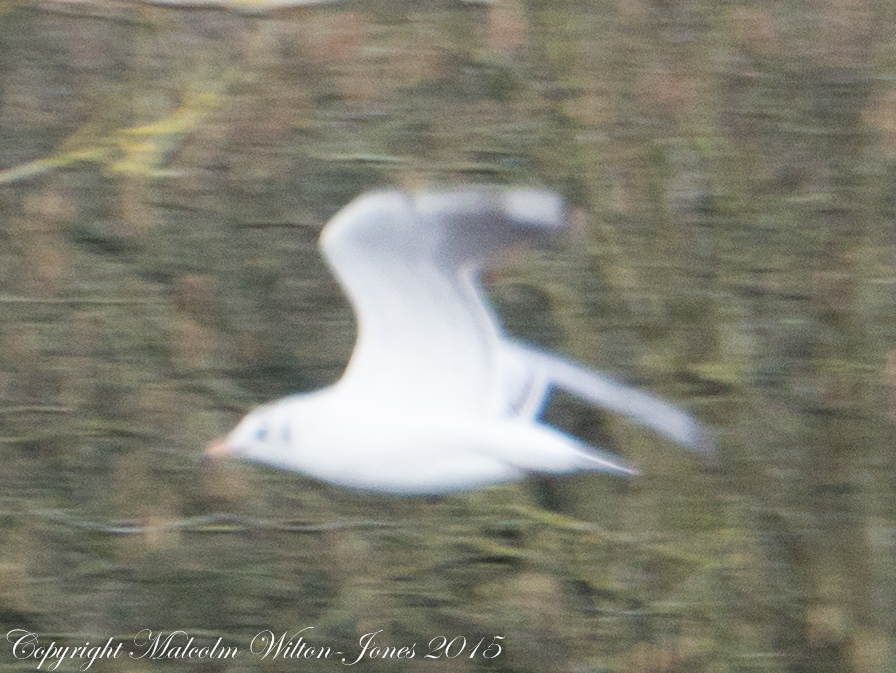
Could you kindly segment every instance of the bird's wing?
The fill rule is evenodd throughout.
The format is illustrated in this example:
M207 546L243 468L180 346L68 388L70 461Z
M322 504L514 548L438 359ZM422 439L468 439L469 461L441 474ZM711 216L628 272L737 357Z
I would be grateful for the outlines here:
M714 442L711 432L689 414L652 395L620 383L608 375L561 356L521 342L504 339L501 346L504 361L511 373L507 379L515 406L513 413L535 420L543 409L552 388L559 388L595 405L623 415L708 458L714 455Z
M550 192L527 189L461 189L425 192L379 191L360 197L340 211L322 232L320 248L353 305L358 323L358 339L347 369L339 385L345 395L357 394L357 405L400 404L412 411L451 410L491 417L536 420L552 388L561 388L597 406L620 413L698 452L712 453L708 432L690 415L653 396L624 385L577 362L506 338L497 316L480 289L477 276L503 251L521 243L541 243L564 226L562 199Z
M325 227L320 240L323 253L352 304L359 325L357 342L344 377L339 384L346 393L356 392L360 403L392 403L412 405L408 409L448 408L486 414L498 366L497 355L502 337L500 327L488 305L479 296L475 288L476 274L504 249L563 228L563 202L553 193L535 190L466 189L415 193L384 191L364 195L347 206Z

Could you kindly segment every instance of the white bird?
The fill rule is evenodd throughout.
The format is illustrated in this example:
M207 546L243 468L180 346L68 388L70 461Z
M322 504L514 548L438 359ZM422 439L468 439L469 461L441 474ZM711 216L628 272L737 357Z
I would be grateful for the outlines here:
M343 377L333 386L316 392L294 395L262 406L247 415L225 439L208 448L211 455L232 454L345 487L405 495L440 494L523 478L528 472L550 475L586 471L637 474L623 459L543 423L538 418L552 388L559 387L592 403L625 415L692 449L704 451L706 435L692 416L648 394L629 388L576 362L508 338L477 283L480 274L501 251L520 243L541 243L565 226L562 198L551 192L531 189L467 188L424 192L380 191L363 195L344 208L325 227L320 238L321 251L351 302L358 320L358 339Z

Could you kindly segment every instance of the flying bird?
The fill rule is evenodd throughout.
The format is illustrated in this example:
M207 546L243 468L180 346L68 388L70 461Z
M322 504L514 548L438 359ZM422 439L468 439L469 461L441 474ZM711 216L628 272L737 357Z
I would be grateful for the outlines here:
M590 471L632 476L637 471L620 456L593 446L539 420L551 390L560 388L590 403L624 415L697 452L707 451L707 433L692 416L649 394L624 385L577 362L507 336L479 283L480 276L503 251L522 245L541 246L565 228L563 199L551 191L523 188L464 188L413 192L394 190L370 192L350 203L325 226L320 237L321 252L352 305L358 321L358 339L343 377L334 385L315 392L293 395L264 405L249 413L226 438L209 446L210 455L231 454L344 487L403 495L435 495L521 479L529 473L553 475Z

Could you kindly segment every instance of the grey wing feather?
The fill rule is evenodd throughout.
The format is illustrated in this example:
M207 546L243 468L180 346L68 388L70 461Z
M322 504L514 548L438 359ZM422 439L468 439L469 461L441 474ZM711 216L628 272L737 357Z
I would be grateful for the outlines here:
M689 414L649 394L615 381L612 377L560 356L520 342L505 340L501 345L530 372L529 387L516 413L534 418L540 414L553 387L559 388L595 405L623 415L687 447L696 453L711 456L714 452L714 442L710 432Z

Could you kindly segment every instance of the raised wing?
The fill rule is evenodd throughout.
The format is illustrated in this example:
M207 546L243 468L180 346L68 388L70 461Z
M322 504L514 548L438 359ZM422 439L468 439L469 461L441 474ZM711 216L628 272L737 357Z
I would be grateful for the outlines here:
M553 193L536 190L465 189L416 193L385 191L364 195L342 210L325 228L321 237L321 250L357 312L358 339L347 369L339 385L346 394L357 391L359 402L373 398L398 404L429 405L487 415L498 369L497 353L503 336L494 315L474 288L477 272L502 250L522 242L538 239L563 227L562 200Z

